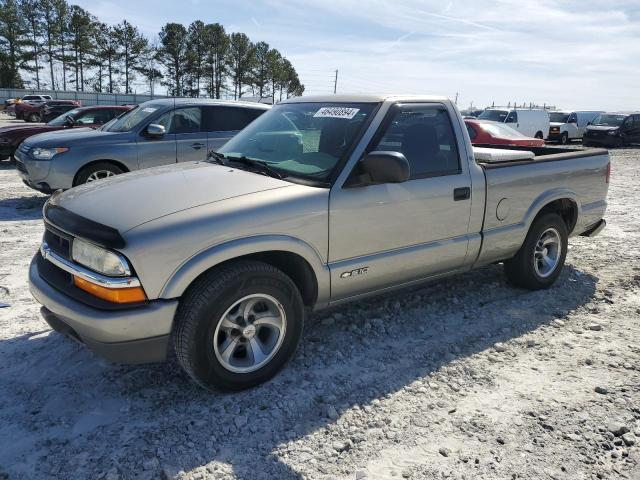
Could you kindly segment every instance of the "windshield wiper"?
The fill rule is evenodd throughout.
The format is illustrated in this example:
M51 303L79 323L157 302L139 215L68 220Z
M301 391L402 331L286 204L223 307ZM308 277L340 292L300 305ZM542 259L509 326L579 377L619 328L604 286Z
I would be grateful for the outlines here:
M209 160L213 159L217 163L221 165L225 165L223 160L226 158L225 155L220 153L213 150L212 150L208 152L207 156L207 160Z
M275 170L271 167L264 161L254 160L247 157L243 155L238 157L234 156L226 156L215 151L216 157L216 161L220 160L219 164L221 162L225 159L229 161L236 162L257 170L257 171L278 179L283 179L284 177L282 174ZM220 154L221 158L217 156Z

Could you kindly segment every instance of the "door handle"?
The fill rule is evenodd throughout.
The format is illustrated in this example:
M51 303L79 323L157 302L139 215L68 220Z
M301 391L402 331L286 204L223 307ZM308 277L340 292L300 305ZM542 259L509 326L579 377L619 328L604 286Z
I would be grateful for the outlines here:
M454 189L453 194L454 201L458 201L465 200L469 199L471 195L471 191L470 187L462 187Z
M198 150L204 147L205 145L202 143L194 143L190 146L194 149Z

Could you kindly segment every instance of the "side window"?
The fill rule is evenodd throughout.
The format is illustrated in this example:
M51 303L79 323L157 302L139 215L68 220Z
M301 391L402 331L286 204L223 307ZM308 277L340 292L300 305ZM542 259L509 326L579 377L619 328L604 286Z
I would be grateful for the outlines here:
M518 121L518 116L516 111L510 111L508 115L506 119L505 118L505 123L517 123Z
M622 128L631 128L633 125L633 116L628 116L624 121L622 124Z
M448 113L442 106L432 105L401 105L397 109L379 140L375 141L369 151L395 151L403 153L409 162L411 179L456 174L461 173L460 164L456 140Z
M163 126L165 127L165 130L168 134L171 121L174 112L170 111L162 115L156 120L152 122L151 123Z
M177 134L192 133L196 133L201 131L201 111L200 107L192 107L188 108L182 108L174 111L171 119L170 126L167 133Z
M466 126L470 139L473 140L477 137L477 133L475 129L475 128L468 124L466 124Z
M573 123L577 124L578 122L577 114L575 113L571 113L568 118L567 123Z
M99 116L99 111L89 111L79 116L75 119L75 124L81 125L83 124L88 125L93 124L98 122L94 121L97 119L95 118Z
M205 112L204 116L203 129L208 132L225 131L236 131L241 130L261 114L263 110L241 108L237 107L217 106L208 106L204 108Z
M640 115L634 115L634 119L633 124L636 128L640 127Z

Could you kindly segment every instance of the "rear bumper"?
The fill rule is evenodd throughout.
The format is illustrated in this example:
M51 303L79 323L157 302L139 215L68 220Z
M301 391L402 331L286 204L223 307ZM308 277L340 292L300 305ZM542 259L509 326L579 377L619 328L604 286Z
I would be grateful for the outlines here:
M600 220L591 226L585 231L580 234L581 236L592 237L597 235L603 230L606 225L606 221L604 219L600 219Z
M178 300L155 300L142 307L111 311L96 309L69 297L56 289L41 278L34 258L29 269L29 282L31 293L38 302L43 305L42 312L44 318L53 329L83 343L96 354L116 363L147 363L165 361L169 339Z

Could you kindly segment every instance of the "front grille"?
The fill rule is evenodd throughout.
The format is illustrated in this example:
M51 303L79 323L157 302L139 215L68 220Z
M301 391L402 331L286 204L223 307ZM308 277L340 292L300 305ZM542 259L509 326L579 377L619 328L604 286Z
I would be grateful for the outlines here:
M43 240L48 244L49 248L59 255L71 261L71 237L55 229L49 225L46 225L46 227Z
M16 169L20 172L26 174L28 174L28 172L25 166L24 165L20 160L16 159Z

